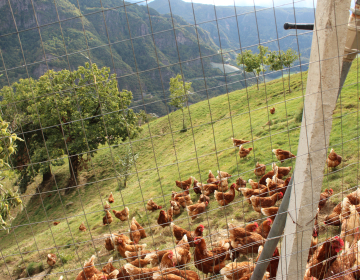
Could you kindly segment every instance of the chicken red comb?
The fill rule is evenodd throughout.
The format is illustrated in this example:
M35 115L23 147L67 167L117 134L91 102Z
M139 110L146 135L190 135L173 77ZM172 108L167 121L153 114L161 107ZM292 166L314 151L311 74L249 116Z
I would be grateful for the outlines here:
M339 241L341 247L345 246L344 245L344 241L338 236L335 236L334 239L338 241Z
M344 247L344 241L341 239L339 239L340 245L342 247Z
M162 209L162 206L159 206L159 209Z
M267 221L271 223L272 223L272 220L269 218L267 218Z
M258 223L256 222L254 222L254 224L257 228L258 227Z
M202 228L204 228L204 226L202 224L198 225Z

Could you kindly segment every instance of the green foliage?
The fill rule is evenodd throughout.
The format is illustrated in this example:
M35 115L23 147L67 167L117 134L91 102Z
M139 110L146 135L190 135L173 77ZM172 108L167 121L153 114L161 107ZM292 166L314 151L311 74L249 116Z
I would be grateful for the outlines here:
M68 255L63 254L65 253L60 253L58 254L60 259L62 263L62 265L66 264L67 263L74 258L72 257L74 256Z
M269 51L268 47L265 47L260 45L258 46L259 52L260 53L255 54L250 50L246 50L245 52L238 54L237 59L238 66L239 65L243 65L244 67L244 71L250 73L254 73L255 76L257 80L257 86L259 89L259 76L261 72L265 71L265 69L263 65L265 65L267 61L266 59L266 55Z
M302 121L303 115L303 105L302 103L300 107L299 105L299 108L295 116L295 121L299 123L303 122Z
M276 71L283 69L283 64L281 52L280 55L278 51L272 51L268 53L266 57L266 64L269 65L269 70Z
M35 262L30 262L27 267L27 271L30 276L41 272L45 269L44 268L42 262L37 263Z
M285 67L289 68L298 58L296 51L290 48L284 53L283 51L281 54L281 59L284 66Z
M284 67L288 68L289 80L289 92L291 91L290 84L290 68L293 63L298 59L298 57L297 52L290 48L285 52L281 51L279 52L275 51L268 53L267 57L266 58L266 64L270 66L269 69L272 70L277 71L283 69Z
M122 186L126 188L127 183L131 176L131 171L133 167L135 165L139 155L137 153L133 153L133 152L130 146L128 146L125 151L125 155L121 158L118 158L119 166L118 173L120 177L122 180Z
M266 64L270 66L269 69L275 71L283 69L284 67L289 68L290 68L293 63L298 59L298 56L295 50L294 50L290 48L285 52L281 51L280 52L276 51L269 52L266 57Z
M183 114L184 112L184 108L186 108L188 103L188 95L191 88L191 82L184 82L180 74L179 74L174 78L170 78L170 96L171 100L169 104L174 107L178 109L181 109ZM183 115L183 130L186 131L186 128L184 118L184 114Z
M9 129L9 123L5 122L0 116L0 135L1 139L0 148L0 173L2 176L1 180L5 179L4 174L7 174L3 171L11 167L8 163L10 156L15 153L16 147L15 140L22 140L14 133L10 133ZM22 202L17 192L5 187L3 184L0 184L0 224L2 228L6 229L7 225L8 225L7 221L11 218L10 212L11 208L14 208L19 205L22 205Z
M11 120L13 128L19 130L25 127L29 130L37 130L27 136L26 142L28 147L24 147L21 157L17 158L17 164L22 165L30 162L34 163L41 162L51 159L57 159L51 163L59 166L64 163L61 157L66 153L69 157L69 168L73 182L77 179L78 172L85 160L82 154L87 152L96 150L100 145L115 143L119 140L124 140L128 137L135 137L141 129L138 125L139 115L128 108L132 100L132 92L125 90L119 92L117 83L116 74L110 75L110 69L106 67L99 69L95 63L90 66L87 62L84 67L80 66L77 70L72 71L64 70L58 72L51 70L47 72L37 80L29 79L22 79L17 82L13 83L11 87L4 87L0 93L4 97L2 103L4 115ZM32 170L33 176L38 172L46 172L49 168L49 163L38 165L37 169ZM38 130L41 127L47 127L47 129ZM92 152L89 156L93 156L97 152ZM15 107L14 102L18 102Z

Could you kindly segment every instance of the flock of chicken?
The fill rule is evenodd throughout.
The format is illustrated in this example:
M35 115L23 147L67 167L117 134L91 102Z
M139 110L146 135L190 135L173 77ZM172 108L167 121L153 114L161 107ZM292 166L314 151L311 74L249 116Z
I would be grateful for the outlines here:
M272 170L266 173L266 165L257 163L254 173L257 177L261 177L258 182L249 179L250 188L246 187L247 182L240 177L229 187L228 180L231 176L228 172L218 171L217 178L210 170L206 184L202 184L192 177L184 181L175 181L177 187L181 188L182 192L172 192L169 209L165 211L151 199L147 202L146 209L153 212L160 209L157 224L163 228L169 226L177 245L171 250L146 250L146 244L140 244L141 240L147 237L145 230L137 221L135 217L131 219L129 236L123 233L105 234L105 248L109 251L116 250L128 263L115 269L115 263L111 257L101 271L94 266L95 256L86 261L76 280L89 280L112 279L131 280L135 279L158 280L162 279L181 280L200 280L198 274L194 271L186 269L188 264L193 260L194 267L205 274L220 274L224 276L224 280L241 280L250 279L278 211L276 202L281 200L287 189L290 179L285 177L289 175L292 167L280 167L273 163ZM335 280L340 275L346 279L360 279L360 272L356 269L360 261L360 252L356 251L360 243L359 228L360 196L360 188L344 198L325 219L325 225L341 226L341 235L326 239L321 245L317 241L319 229L318 222L318 214L315 218L311 244L309 252L307 269L304 279L322 279L330 277ZM182 209L186 209L190 218L194 220L200 215L206 212L206 208L210 202L210 194L214 193L214 198L220 206L226 206L234 200L236 194L235 190L242 194L255 211L267 217L259 226L257 222L250 223L243 227L228 223L227 237L212 243L212 250L208 249L206 242L203 235L204 226L199 224L194 231L189 231L176 225L173 220L174 216L179 215ZM263 279L268 279L276 277L280 251L276 248ZM114 202L114 197L111 193L104 208L105 212L103 219L104 226L113 222L113 218L110 212L110 204ZM290 152L275 148L273 152L280 162L296 157ZM341 163L341 158L332 149L327 160L327 165L334 168ZM232 139L235 146L239 147L239 157L246 157L252 149L246 149L241 146L249 141ZM326 189L320 196L318 212L325 206L326 202L333 193L332 189ZM117 219L124 221L129 219L129 207L121 211L111 210ZM236 261L241 255L245 256L251 254L257 254L257 259L240 262ZM56 255L48 254L48 264L52 266L56 264ZM200 195L197 202L193 203L190 193L191 186L194 193ZM86 231L84 224L80 224L79 230ZM337 255L344 247L346 248L341 254Z

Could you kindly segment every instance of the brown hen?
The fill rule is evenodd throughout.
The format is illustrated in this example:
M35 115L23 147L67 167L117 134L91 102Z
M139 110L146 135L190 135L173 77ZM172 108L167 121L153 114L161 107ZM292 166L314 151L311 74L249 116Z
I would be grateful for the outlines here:
M113 214L114 212L115 217L122 221L125 221L129 219L129 209L130 208L126 207L121 211L112 210Z
M114 198L112 192L111 192L108 198L108 202L110 203L114 203Z
M192 182L192 177L190 177L190 178L184 181L175 181L177 187L178 187L184 190L188 188L188 186L189 188Z
M171 223L170 226L174 236L177 241L183 240L182 239L185 234L186 236L190 246L193 247L194 247L194 245L193 241L195 237L199 237L203 236L204 227L201 223L200 225L196 227L195 231L189 231L182 228L178 226L173 223Z
M314 253L307 264L306 269L305 276L310 277L312 276L318 279L323 279L328 270L336 259L335 257L339 251L340 252L344 246L344 241L336 235L335 237L326 239L324 243L316 249Z
M251 151L254 149L252 148L251 147L247 149L245 148L241 145L239 149L239 154L240 158L244 158L248 156Z
M199 203L197 203L193 205L187 206L186 209L188 212L188 213L192 220L196 219L198 216L206 211L206 207L208 204L208 202L206 200L205 202Z
M330 153L326 161L326 162L328 166L328 167L333 168L334 168L341 164L342 158L342 157L336 154L334 150L335 149L331 149Z
M147 203L146 208L147 210L152 212L157 210L162 209L162 206L158 206L153 200L152 197Z
M233 143L233 146L239 147L240 145L251 142L247 140L246 140L231 138Z
M208 250L204 239L200 237L195 237L194 241L195 245L194 260L196 268L201 271L205 274L212 273L218 274L223 267L225 267L225 261L228 257L228 250L230 247L228 242L223 248L217 248L217 250Z
M56 262L57 258L55 254L48 254L47 257L47 264L52 267L53 266L57 263Z
M272 150L275 155L279 161L283 162L284 161L287 159L294 158L296 158L295 154L294 156L290 151L283 150L281 149L274 149Z
M159 225L164 228L167 226L170 226L170 224L173 220L173 208L171 207L167 212L163 210L160 211L159 216L157 221L158 225Z
M223 192L219 192L215 190L214 195L215 198L220 206L225 206L232 202L234 200L235 196L235 184L236 183L232 184L229 191L225 193Z
M103 225L108 225L112 223L113 219L111 214L108 210L104 211L106 212L104 217L103 218Z
M260 164L258 161L256 164L256 169L255 167L254 174L257 176L263 176L265 174L266 170L266 165L264 164Z

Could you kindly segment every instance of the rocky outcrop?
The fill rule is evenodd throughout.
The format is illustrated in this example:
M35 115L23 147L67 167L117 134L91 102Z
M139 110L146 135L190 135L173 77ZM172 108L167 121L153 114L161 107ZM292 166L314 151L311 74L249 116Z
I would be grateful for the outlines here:
M45 74L48 70L60 71L62 70L61 68L49 65L49 69L48 66L44 63L40 63L33 71L33 76L36 78L38 78Z

